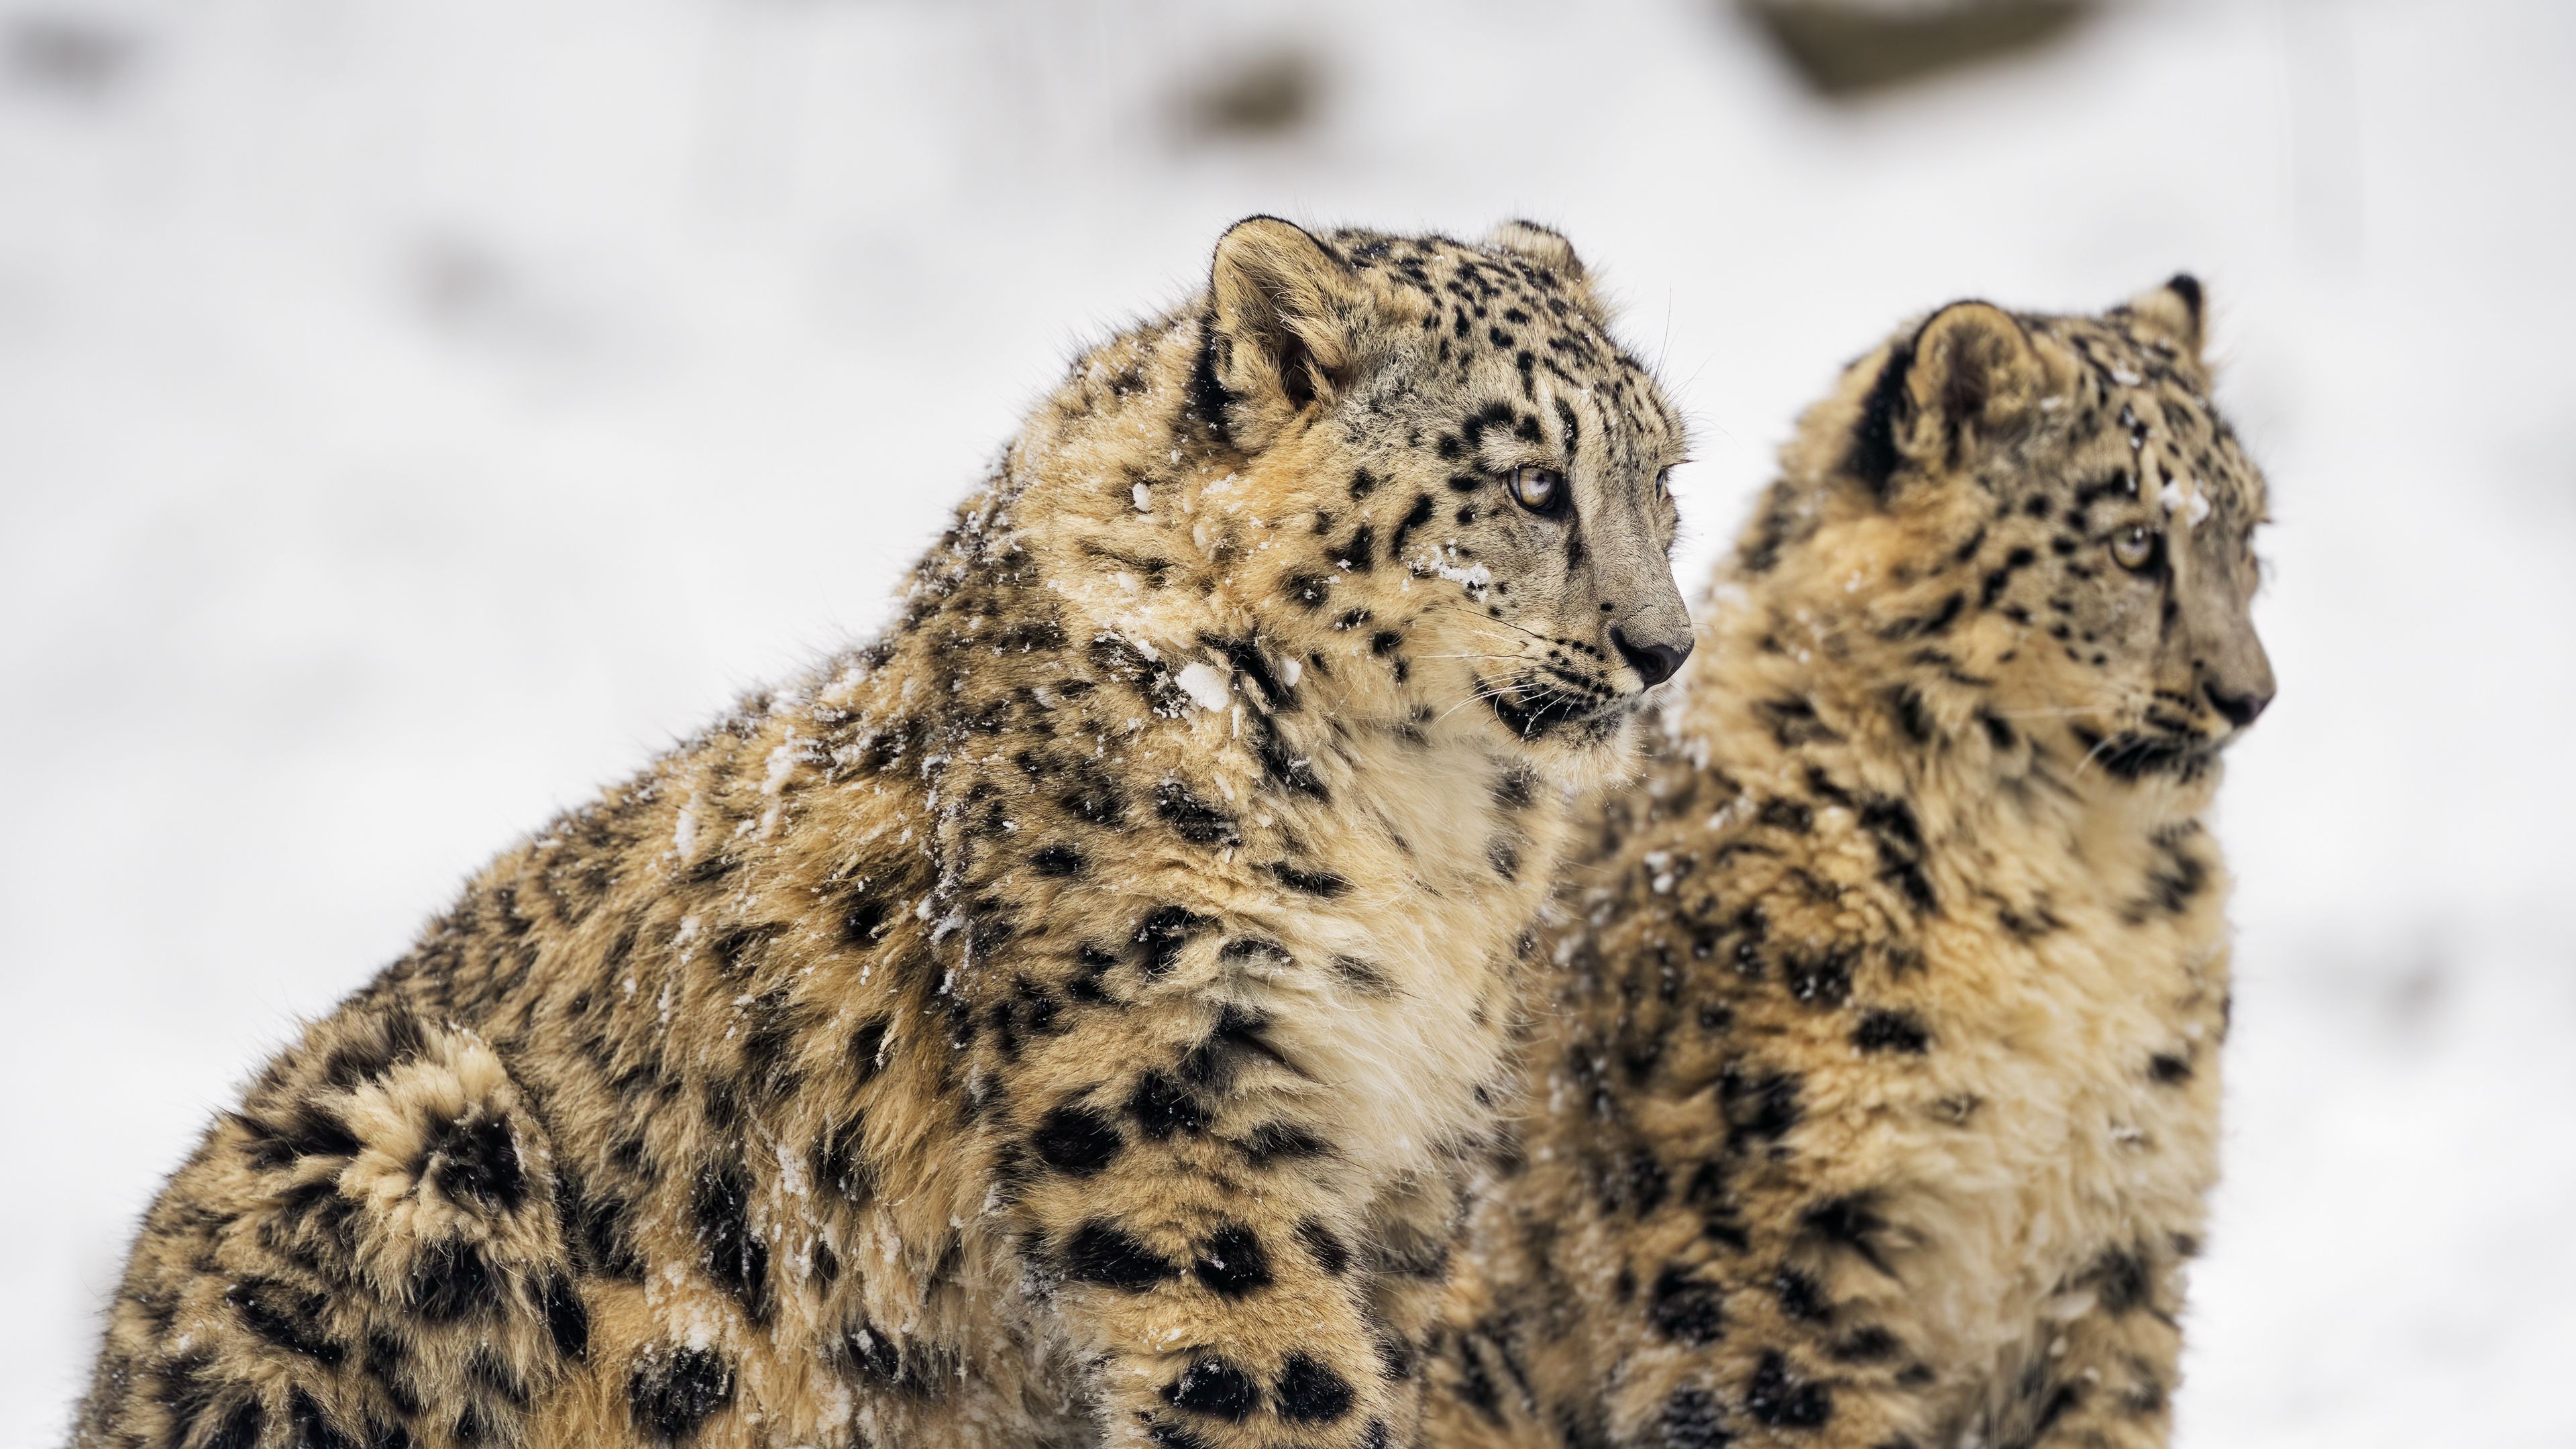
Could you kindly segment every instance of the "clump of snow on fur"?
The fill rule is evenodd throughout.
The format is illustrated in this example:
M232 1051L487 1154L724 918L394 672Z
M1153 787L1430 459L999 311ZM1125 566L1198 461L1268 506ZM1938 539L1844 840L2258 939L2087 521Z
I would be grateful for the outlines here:
M1174 679L1201 707L1212 711L1225 709L1232 695L1226 674L1204 662L1194 662L1179 670Z

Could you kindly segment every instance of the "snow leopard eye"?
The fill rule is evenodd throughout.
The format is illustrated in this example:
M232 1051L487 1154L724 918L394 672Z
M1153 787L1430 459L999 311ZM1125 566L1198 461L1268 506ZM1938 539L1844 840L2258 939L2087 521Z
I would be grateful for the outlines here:
M1567 495L1563 475L1557 470L1534 466L1521 466L1511 470L1505 477L1506 488L1516 502L1533 513L1550 515L1560 511Z
M1670 468L1658 470L1654 480L1655 497L1659 500L1667 498L1670 492Z
M2135 573L2151 573L2161 556L2161 534L2142 524L2130 524L2113 535L2110 546L2114 558L2123 568Z

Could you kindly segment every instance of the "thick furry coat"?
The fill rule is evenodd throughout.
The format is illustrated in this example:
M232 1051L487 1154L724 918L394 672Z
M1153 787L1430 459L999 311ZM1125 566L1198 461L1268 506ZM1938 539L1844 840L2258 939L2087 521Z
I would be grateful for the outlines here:
M1945 309L1864 357L1807 417L1702 618L1700 655L1643 795L1609 801L1550 952L1564 974L1530 1051L1527 1120L1483 1198L1446 1308L1428 1442L1440 1446L2153 1446L2166 1437L2183 1291L2216 1165L2219 1047L2228 1019L2225 875L2204 819L2219 777L2217 753L2270 699L2272 673L2246 616L2264 485L2208 402L2197 284L2184 277L2102 317L2015 316L1974 302Z
M1651 381L1610 339L1581 265L1559 236L1516 223L1482 246L1252 220L1227 233L1203 295L1083 356L914 574L890 633L763 697L492 863L408 954L273 1060L166 1186L137 1239L74 1442L174 1446L1249 1444L1376 1445L1410 1437L1418 1342L1457 1213L1457 1166L1486 1129L1571 794L1624 767L1641 695L1691 643L1666 563L1679 426Z

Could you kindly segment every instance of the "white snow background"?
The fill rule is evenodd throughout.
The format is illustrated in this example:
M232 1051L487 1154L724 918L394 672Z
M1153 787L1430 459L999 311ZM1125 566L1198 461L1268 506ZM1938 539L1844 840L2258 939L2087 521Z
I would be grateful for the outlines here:
M1798 408L1903 315L1966 294L2028 307L2095 309L2188 266L2210 286L2227 405L2276 485L2264 625L2284 692L2233 762L2220 825L2242 883L2226 1185L2193 1297L2185 1446L2576 1445L2576 952L2568 832L2576 817L2576 450L2566 434L2576 370L2576 7L2545 0L2137 0L2050 53L1846 107L1813 99L1720 0L1350 0L1228 9L1176 0L0 0L0 1246L0 1444L59 1436L135 1214L263 1054L372 973L490 853L809 654L881 624L895 579L1075 347L1192 285L1221 226L1247 212L1473 233L1517 213L1561 224L1627 305L1625 328L1697 419L1683 570L1695 588ZM1326 81L1315 126L1271 141L1189 141L1168 119L1191 76L1302 45Z

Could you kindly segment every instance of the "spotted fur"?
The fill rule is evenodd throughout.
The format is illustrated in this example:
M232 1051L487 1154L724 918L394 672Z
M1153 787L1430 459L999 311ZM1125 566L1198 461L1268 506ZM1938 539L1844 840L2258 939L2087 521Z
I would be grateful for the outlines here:
M1646 679L1617 641L1681 655L1691 636L1665 560L1675 519L1658 481L1682 436L1655 384L1617 345L1564 239L1517 223L1482 245L1252 220L1220 242L1206 292L1084 355L912 576L894 629L740 711L488 866L409 953L270 1064L168 1184L137 1238L74 1442L193 1449L477 1445L1386 1445L1412 1437L1420 1342L1458 1218L1461 1165L1488 1130L1540 896L1572 827L1569 797L1627 768ZM1504 499L1499 474L1544 464L1570 479L1571 507L1543 518Z
M2223 866L2204 824L2221 750L2272 695L2271 672L2246 615L2265 486L2208 400L2197 285L2184 278L2100 317L2015 316L1978 303L1947 308L1864 357L1805 419L1701 622L1703 650L1644 793L1607 804L1570 918L1548 945L1565 973L1531 1047L1528 1117L1496 1163L1443 1315L1427 1443L1442 1446L2157 1446L2166 1440L2183 1288L2213 1174L2228 985Z

